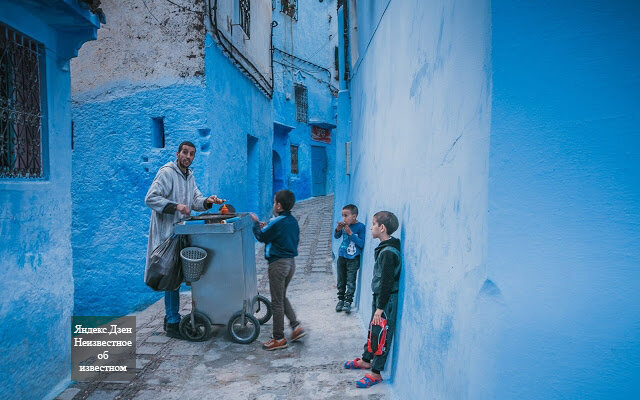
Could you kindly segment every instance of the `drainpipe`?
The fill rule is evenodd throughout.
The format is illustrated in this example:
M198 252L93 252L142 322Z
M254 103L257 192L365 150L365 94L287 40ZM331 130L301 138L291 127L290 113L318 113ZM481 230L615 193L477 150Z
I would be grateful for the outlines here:
M346 67L348 61L346 56L348 49L348 32L346 26L345 16L347 3L346 0L338 10L339 54L339 76L340 88L337 101L338 107L336 138L335 179L336 184L335 188L334 203L334 225L342 217L336 212L341 209L344 204L348 203L351 198L351 178L353 171L351 152L351 100ZM337 255L337 243L334 247L334 251ZM359 298L356 298L356 304L359 304Z
M348 34L345 30L344 10L345 4L339 8L337 14L338 14L339 50L339 86L341 91L347 89L347 83L345 79L346 75L345 64L346 64L345 55L347 50L346 45L346 35Z
M278 22L274 20L272 20L271 24L271 28L270 49L270 54L271 60L270 58L271 68L271 87L273 91L274 89L274 70L273 66L274 60L274 55L273 36L273 32L274 28L278 26Z

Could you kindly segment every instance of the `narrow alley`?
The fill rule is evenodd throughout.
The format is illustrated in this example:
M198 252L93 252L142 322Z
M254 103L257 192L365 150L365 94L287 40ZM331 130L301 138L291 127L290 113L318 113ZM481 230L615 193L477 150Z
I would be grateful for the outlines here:
M0 342L0 400L211 399L304 399L583 400L640 399L640 112L640 1L374 0L0 0ZM270 353L261 347L273 333L273 319L260 326L253 316L243 317L259 294L271 298L264 244L254 243L253 220L267 221L274 212L284 217L262 228L274 274L290 277L298 218L300 241L288 297L308 336ZM344 363L362 355L372 309L387 321L386 354L374 363L364 391L355 387L365 371L344 369ZM337 313L337 270L348 288L351 314ZM169 240L175 234L186 234L192 242L184 254L192 292L180 279L181 238ZM281 277L273 276L275 304L280 304ZM201 333L202 342L177 339ZM352 291L354 271L360 261L359 277ZM281 340L279 313L275 336Z
M286 349L270 352L261 349L261 344L271 336L272 321L262 325L259 338L249 345L237 344L228 339L225 326L215 326L212 338L204 342L189 342L170 338L164 335L162 327L164 304L162 299L137 315L137 376L130 384L100 381L72 385L56 398L60 400L163 399L255 399L264 400L287 399L388 399L388 385L378 385L366 390L355 388L355 381L363 375L362 371L345 370L342 365L344 361L360 355L365 334L361 318L355 312L350 315L335 313L335 280L332 270L331 242L333 195L302 200L294 206L293 213L298 219L301 230L300 236L299 255L296 259L296 273L287 294L308 334L302 341L293 343ZM264 246L258 243L256 247L256 260L260 292L268 296L267 264L264 258ZM181 296L181 315L189 313L191 305L189 291Z

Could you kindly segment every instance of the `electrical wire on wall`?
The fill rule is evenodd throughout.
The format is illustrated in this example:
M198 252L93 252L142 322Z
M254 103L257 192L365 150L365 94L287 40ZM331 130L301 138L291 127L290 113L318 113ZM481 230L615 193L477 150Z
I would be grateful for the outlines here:
M198 14L204 14L204 11L191 10L185 6L178 4L171 0L164 0L180 8L182 12L183 11L186 11Z
M207 5L209 21L211 25L213 32L212 36L224 52L231 60L270 100L273 95L273 70L270 79L264 76L258 68L239 50L232 43L218 28L217 20L218 0L213 0L213 8L210 0L207 0ZM271 59L274 59L271 51ZM271 69L273 69L271 63Z
M317 71L312 71L299 67L295 65L282 62L275 60L272 61L275 63L281 65L285 67L285 69L289 70L290 72L299 71L308 75L315 79L318 83L322 83L326 85L329 89L333 95L337 95L338 89L334 87L331 83L323 79L317 77L315 74L317 74ZM284 80L284 75L283 78Z
M292 60L291 63L286 63L286 62L273 60L273 62L284 66L290 68L304 72L311 76L319 82L326 84L332 93L332 94L337 95L338 91L336 87L332 85L331 80L332 75L330 71L326 68L305 59L301 58L277 48L272 49L278 53ZM303 68L294 64L297 61L303 63L312 67L319 71L312 71L308 69ZM319 78L314 74L318 73L327 73L329 81Z

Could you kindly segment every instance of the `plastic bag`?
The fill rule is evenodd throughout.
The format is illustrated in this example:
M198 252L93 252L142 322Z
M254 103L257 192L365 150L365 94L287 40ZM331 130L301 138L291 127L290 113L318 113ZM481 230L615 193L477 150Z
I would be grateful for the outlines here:
M175 235L167 239L154 249L151 255L150 264L146 276L145 283L154 290L159 291L172 291L178 289L183 279L183 275L181 261L180 252L184 247L188 247L188 241L185 235Z

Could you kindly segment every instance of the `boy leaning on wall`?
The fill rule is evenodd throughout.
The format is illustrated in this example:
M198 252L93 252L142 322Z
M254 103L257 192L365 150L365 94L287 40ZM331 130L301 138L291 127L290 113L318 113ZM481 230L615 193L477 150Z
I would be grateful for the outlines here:
M363 249L366 229L364 224L357 221L358 209L354 204L348 204L342 208L342 213L343 220L338 223L334 233L335 239L343 238L339 251L339 256L337 262L337 279L338 301L334 311L341 312L350 313L355 291L357 275L360 264L360 255Z
M354 360L345 362L344 367L348 369L371 369L371 372L355 383L358 388L367 388L383 381L380 373L384 368L390 348L395 327L398 302L398 294L401 263L400 240L391 236L397 229L399 225L397 217L389 211L380 211L374 215L371 230L373 238L380 240L380 244L376 247L374 255L375 261L371 286L373 294L371 325L384 325L384 318L388 328L386 332L386 338L382 352L373 350L369 340L365 345L362 358L355 358Z

